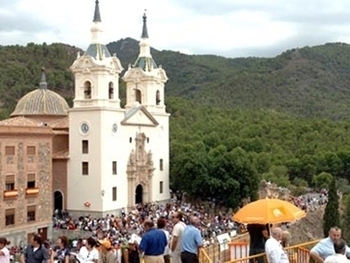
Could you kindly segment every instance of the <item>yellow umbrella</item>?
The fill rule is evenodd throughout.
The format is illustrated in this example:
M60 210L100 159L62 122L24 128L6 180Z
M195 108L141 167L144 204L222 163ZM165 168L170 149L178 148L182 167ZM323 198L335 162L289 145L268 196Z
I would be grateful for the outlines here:
M306 216L305 212L294 205L288 202L278 199L262 199L255 201L248 204L243 207L233 216L233 220L240 223L249 224L272 224L286 222L292 222L296 220L300 219Z

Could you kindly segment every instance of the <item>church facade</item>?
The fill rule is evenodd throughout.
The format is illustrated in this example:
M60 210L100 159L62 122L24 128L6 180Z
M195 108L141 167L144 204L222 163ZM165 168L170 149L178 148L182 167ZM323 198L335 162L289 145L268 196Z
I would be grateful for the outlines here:
M145 14L143 18L143 24L139 55L134 64L129 66L122 76L123 68L117 56L110 54L106 46L101 42L102 26L98 0L96 0L93 22L91 29L92 39L90 45L84 54L77 56L70 69L73 73L75 81L75 97L71 109L60 95L48 89L44 70L38 89L27 94L18 103L10 118L0 122L0 173L7 176L0 177L0 201L4 209L0 213L1 228L0 234L8 236L14 244L27 239L28 234L38 231L49 238L53 211L57 209L66 210L75 216L90 215L99 216L116 213L122 209L134 209L136 204L158 201L166 201L170 199L169 184L169 117L164 102L164 91L167 75L160 65L159 67L151 56ZM126 82L126 107L121 106L119 94L119 81Z
M140 203L165 200L169 199L169 114L165 112L164 97L164 85L167 80L166 72L155 63L151 55L146 23L146 16L143 17L143 27L139 55L135 63L126 70L123 79L126 83L126 107L121 109L119 94L119 77L123 69L119 60L116 55L111 55L105 45L101 42L102 26L98 3L96 2L93 24L91 28L92 38L91 43L84 55L78 57L71 67L75 77L75 96L73 108L69 110L69 152L70 158L68 164L68 196L75 196L68 199L68 207L70 211L78 212L101 213L105 214L115 212L121 208L134 208L136 203Z

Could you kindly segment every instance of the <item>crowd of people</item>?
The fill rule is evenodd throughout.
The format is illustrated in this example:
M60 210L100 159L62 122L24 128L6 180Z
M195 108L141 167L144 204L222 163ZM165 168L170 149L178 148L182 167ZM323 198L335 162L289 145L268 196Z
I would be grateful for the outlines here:
M69 246L69 242L67 236L60 236L55 245L43 240L39 234L34 234L31 238L30 242L24 249L20 259L20 263L70 263L74 262L87 263L140 263L141 257L145 263L170 263L170 257L172 257L172 263L198 263L198 249L203 246L203 242L202 235L200 231L201 221L197 215L187 215L186 224L184 215L181 211L176 211L172 214L173 228L171 233L165 229L167 222L165 217L160 217L154 222L153 218L145 217L142 223L142 239L134 233L124 246L119 243L112 243L114 239L108 235L108 230L102 230L102 232L98 232L96 237L92 236L81 242L77 243L74 249ZM10 252L6 247L8 243L6 238L0 238L0 262L5 263L10 263Z
M280 198L285 200L289 199L293 204L303 210L308 211L314 211L327 203L328 199L328 193L327 189L321 188L323 189L304 188L304 194L297 196L292 196L290 191L288 188L279 186L268 181L263 180L262 185L265 189L266 195L270 198Z
M129 211L122 209L119 215L115 215L111 214L104 217L98 218L88 215L83 215L74 219L67 211L55 210L53 217L53 228L82 232L84 237L90 236L90 238L78 238L75 240L70 240L62 237L57 245L55 241L51 240L40 241L39 244L48 249L58 250L61 245L69 247L70 251L74 253L79 252L81 248L85 249L99 246L100 248L104 248L105 243L97 243L98 240L105 240L109 242L108 249L112 248L120 262L122 253L118 252L123 247L133 247L134 243L139 243L141 239L146 233L145 222L150 220L153 224L162 229L165 233L169 233L166 238L172 242L164 253L170 257L171 245L176 244L176 234L179 230L175 227L177 222L181 223L185 226L190 224L192 217L198 218L198 225L195 226L199 231L204 246L217 242L216 236L225 233L235 232L239 226L233 222L231 213L221 212L216 206L216 199L209 200L206 205L209 205L210 209L205 209L203 205L194 205L185 201L185 199L177 195L169 203L162 205L157 202L145 204L137 204L133 210ZM12 246L9 250L12 261L24 252L24 243L23 246ZM34 236L34 243L39 240L39 236ZM178 211L181 211L181 215L177 217ZM135 254L130 256L130 258L135 258ZM159 226L159 219L163 222ZM219 210L216 214L214 210ZM93 239L97 244L93 244ZM91 253L84 253L87 255Z
M313 192L311 192L305 195L301 195L297 197L293 198L293 204L306 211L314 211L326 204L328 200L328 194L327 190L323 189L321 191Z
M74 218L66 211L55 211L53 218L53 228L82 231L91 237L85 239L79 238L71 243L66 236L60 236L56 242L52 243L42 240L39 234L34 235L30 243L22 252L20 263L41 263L45 261L52 263L73 263L72 261L83 263L141 263L141 254L145 263L169 263L171 258L172 263L198 262L198 248L215 242L217 235L238 230L240 226L233 221L230 213L219 212L215 214L205 210L203 205L194 205L189 203L173 201L164 205L156 203L138 204L132 211L121 210L120 214L96 218L89 215ZM288 255L284 249L289 243L291 236L288 230L288 224L275 227L268 225L247 225L246 229L250 235L249 253L251 256L266 252L266 256L269 263L289 263ZM332 227L329 233L329 237L323 240L312 249L310 255L317 262L350 262L350 261L333 261L346 259L347 249L342 246L341 231L338 227ZM293 199L294 204L305 210L316 209L327 202L327 192L320 192L303 195ZM12 253L5 247L9 245L6 238L0 238L0 263L9 263L8 256ZM264 262L262 257L250 260L250 263L257 263Z
M170 263L170 256L172 263L198 263L199 259L198 254L199 248L203 247L203 240L199 229L200 225L200 219L196 216L191 215L187 224L184 223L184 218L182 212L176 211L172 218L174 225L172 233L164 229L166 222L164 218L160 217L157 221L157 225L154 224L153 220L146 218L143 223L144 233L141 240L132 239L128 240L128 246L123 247L112 245L109 239L105 237L99 240L89 237L77 247L76 253L73 253L68 243L68 238L64 236L60 236L57 241L56 246L51 246L46 242L44 242L39 234L33 235L28 245L24 250L19 262L23 263L72 263L72 261L83 263L140 263L141 259L146 263ZM266 252L267 263L289 263L290 256L284 248L289 245L285 241L285 232L280 226L274 227L263 225L250 225L248 228L252 236L255 232L255 236L250 241L251 246L259 244L263 246L263 251L251 250L251 254L260 254ZM330 228L328 237L321 240L310 250L310 256L316 263L350 263L350 249L341 237L341 229L335 226ZM10 244L6 238L0 237L0 262L6 263L10 263L10 252L6 246ZM255 263L265 262L263 256L249 260ZM261 239L256 236L259 232Z
M132 210L128 212L123 208L118 216L110 214L100 218L96 218L90 215L82 216L75 218L71 217L68 212L55 211L53 219L53 228L64 229L86 231L90 232L92 236L98 238L105 237L109 239L112 244L125 244L134 235L141 237L144 233L143 222L147 219L151 219L155 224L159 218L165 218L165 224L164 229L171 233L174 227L173 218L177 211L182 211L184 223L188 224L190 216L197 216L200 220L199 229L204 240L204 244L208 245L214 243L217 235L224 233L229 233L238 229L238 225L232 220L232 215L224 212L220 212L216 214L212 214L207 212L203 205L193 205L189 203L181 202L173 202L162 205L156 202L143 205L139 204Z

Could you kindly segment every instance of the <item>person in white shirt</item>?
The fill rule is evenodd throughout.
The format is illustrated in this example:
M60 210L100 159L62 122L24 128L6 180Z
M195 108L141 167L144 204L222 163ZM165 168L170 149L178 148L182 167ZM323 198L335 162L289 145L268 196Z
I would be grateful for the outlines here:
M288 256L286 252L283 248L281 244L282 236L283 236L283 232L281 228L276 227L272 229L271 237L267 240L265 244L265 249L268 263L289 263L289 261Z
M0 263L10 263L10 253L7 247L5 246L9 244L9 243L7 239L3 237L0 237Z
M99 258L99 253L97 249L96 248L96 241L91 237L90 237L86 239L85 246L82 246L80 249L77 257L80 262L83 263L97 263L97 262Z
M311 249L310 254L311 258L312 258L316 261L314 262L322 263L327 257L335 254L334 247L334 243L341 239L341 235L342 233L340 228L336 226L330 228L328 237L323 239L320 241ZM346 256L349 257L350 255L350 249L347 245L346 248Z
M182 220L182 214L179 210L178 212L174 213L172 219L175 225L174 226L172 233L172 240L170 250L171 248L172 254L172 263L182 263L181 258L182 238L185 227L186 229L186 225Z
M346 242L342 239L338 239L340 240L337 240L333 243L334 247L335 254L333 255L328 256L325 260L324 263L349 263L350 261L350 260L348 260L345 254L346 254Z

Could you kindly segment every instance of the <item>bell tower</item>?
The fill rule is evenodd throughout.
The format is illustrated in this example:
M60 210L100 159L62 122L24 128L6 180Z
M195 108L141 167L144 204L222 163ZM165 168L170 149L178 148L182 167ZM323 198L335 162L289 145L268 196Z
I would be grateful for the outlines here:
M98 0L96 0L93 21L91 29L91 42L85 53L81 56L79 55L70 68L74 75L75 81L75 95L73 108L69 112L69 158L67 173L68 197L67 207L72 212L78 211L92 213L96 215L100 215L121 206L121 201L122 191L117 192L118 182L116 178L120 151L115 151L123 138L118 134L119 123L124 117L125 111L120 107L119 90L119 74L122 70L121 63L115 55L111 55L106 45L102 44L102 35L103 31Z
M84 55L78 54L77 58L70 68L75 77L75 91L74 108L85 107L109 107L120 108L119 87L119 74L123 69L119 60L115 55L112 56L105 45L101 41L103 30L98 0L95 0L95 9L92 27L91 30L92 39L90 44Z
M158 66L152 57L151 52L151 48L149 43L147 27L147 18L145 13L143 16L143 26L140 43L139 42L140 50L139 55L134 65L130 65L123 78L126 83L126 91L127 95L125 108L129 109L134 106L136 102L140 103L143 106L151 113L165 113L164 94L164 85L168 79L166 73L162 68L162 66Z

